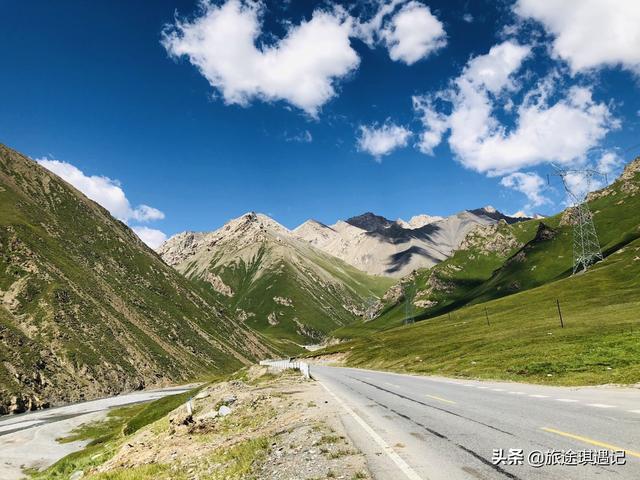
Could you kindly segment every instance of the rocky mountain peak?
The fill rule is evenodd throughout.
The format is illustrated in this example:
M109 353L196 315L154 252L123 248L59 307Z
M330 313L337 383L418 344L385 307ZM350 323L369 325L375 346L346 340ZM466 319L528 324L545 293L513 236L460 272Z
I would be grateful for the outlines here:
M409 227L414 229L423 227L423 226L434 223L438 221L443 220L443 217L439 216L433 216L425 214L422 214L411 217L408 223Z
M381 230L388 228L397 223L384 217L375 214L371 212L366 212L366 213L346 219L346 223L370 232Z

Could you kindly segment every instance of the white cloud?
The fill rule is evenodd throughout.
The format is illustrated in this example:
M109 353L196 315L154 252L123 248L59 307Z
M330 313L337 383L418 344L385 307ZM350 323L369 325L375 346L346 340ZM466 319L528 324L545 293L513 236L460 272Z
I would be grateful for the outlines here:
M358 140L358 149L373 156L379 161L381 157L389 154L396 149L407 145L408 140L412 134L409 130L401 126L388 122L379 127L375 125L371 126L360 126L360 136Z
M606 152L598 159L596 167L598 172L608 175L612 173L617 169L624 163L622 159L614 152Z
M503 186L507 187L522 193L528 198L529 202L525 207L525 210L529 210L533 207L540 206L551 202L542 193L546 182L537 174L533 172L524 173L522 172L516 172L502 178L500 182Z
M287 142L307 143L311 143L313 140L313 136L309 130L305 130L293 135L289 135L286 131L284 137Z
M161 244L165 242L167 238L166 234L159 230L150 228L146 226L131 226L132 229L141 240L151 248L154 249L158 248Z
M512 78L530 54L530 47L507 41L491 48L488 54L471 59L448 91L439 94L441 98L450 100L452 111L447 117L437 116L435 122L431 122L428 115L424 121L426 132L435 132L423 151L429 153L437 143L438 137L442 138L444 121L450 129L449 145L463 165L473 170L491 175L502 175L547 162L566 164L584 160L586 156L610 130L618 127L619 123L612 115L606 104L593 101L589 88L572 87L552 105L549 101L555 81L540 82L539 86L526 94L524 100L515 110L514 126L510 128L502 124L493 112L501 100L506 105L513 101L508 94L521 86ZM419 103L417 110L424 120L424 113Z
M403 6L401 10L390 19L380 34L388 49L390 58L395 61L401 61L408 65L412 64L428 56L446 45L446 36L443 25L431 12L428 7L416 1L413 1Z
M441 143L442 137L449 127L449 120L446 115L437 111L434 104L433 98L428 96L413 96L412 100L414 111L418 114L425 129L419 136L417 146L421 152L429 155L433 155L433 149Z
M271 46L256 46L256 42L261 33L261 3L230 0L220 6L204 0L201 15L190 21L176 20L176 24L163 32L162 44L172 57L186 56L215 89L219 90L226 103L246 105L255 99L267 101L283 100L303 110L312 116L316 116L320 107L336 95L334 82L347 76L359 66L359 57L350 44L350 36L352 32L352 18L337 7L332 11L315 10L311 19L290 27L285 37Z
M463 15L463 21L465 21L467 23L472 23L474 19L474 17L469 13L467 13Z
M88 197L96 202L109 211L113 216L126 223L132 220L139 222L146 222L164 219L164 213L157 209L143 204L133 208L125 194L119 181L103 176L86 175L79 169L70 163L46 158L35 159L40 165L57 175L72 185ZM140 229L145 227L135 227Z
M546 29L555 37L553 43L553 53L568 62L574 72L606 66L614 66L619 65L640 75L640 2L636 0L566 0L556 1L534 0L519 0L513 9L521 17L534 19L542 23Z
M353 35L359 38L371 47L382 43L388 50L390 58L395 61L401 61L410 65L428 56L446 45L446 34L443 24L433 15L428 7L415 0L393 0L380 2L379 7L375 15L366 22L361 21L355 22Z

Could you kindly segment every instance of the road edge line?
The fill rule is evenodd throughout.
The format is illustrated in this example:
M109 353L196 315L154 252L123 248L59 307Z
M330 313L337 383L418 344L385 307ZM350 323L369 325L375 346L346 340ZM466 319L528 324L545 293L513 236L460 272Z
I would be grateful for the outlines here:
M319 381L320 385L336 400L339 404L371 437L383 450L387 455L410 480L423 480L382 438L356 413L342 400L323 383L324 382Z

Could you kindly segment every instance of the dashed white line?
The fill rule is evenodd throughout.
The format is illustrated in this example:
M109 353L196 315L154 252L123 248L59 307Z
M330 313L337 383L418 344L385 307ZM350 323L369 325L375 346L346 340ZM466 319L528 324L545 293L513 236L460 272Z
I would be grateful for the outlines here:
M497 388L493 388L490 390L498 392L503 392L504 390L505 389Z
M546 395L536 394L532 394L530 395L529 396L529 397L536 398L550 398Z
M586 405L598 408L615 408L615 406L614 405L602 404L598 403L594 403L592 404L588 404Z
M574 403L578 402L578 400L572 399L562 398L558 398L557 401L568 403Z
M475 388L482 389L487 389L490 387L482 386L478 386Z
M627 412L631 413L640 414L640 410L630 410Z
M525 393L526 392L516 391L510 391L507 393L517 395L524 395Z

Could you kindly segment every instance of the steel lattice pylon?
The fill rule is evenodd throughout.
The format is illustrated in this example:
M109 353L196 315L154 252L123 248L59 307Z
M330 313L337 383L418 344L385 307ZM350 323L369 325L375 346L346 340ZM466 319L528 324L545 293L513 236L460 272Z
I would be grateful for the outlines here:
M593 220L593 216L587 205L586 196L589 191L594 176L604 176L599 172L590 169L576 170L570 170L562 169L554 165L555 170L555 175L561 178L565 189L572 202L571 208L573 229L573 275L581 271L586 271L589 266L603 259L597 234ZM586 183L586 187L583 193L575 192L568 181L568 177L577 175L581 176Z
M582 271L586 271L589 266L603 259L597 234L593 220L592 214L585 201L574 206L573 214L575 215L573 233L573 262L574 260L573 274Z
M415 322L413 315L413 301L415 294L415 285L412 283L405 283L403 290L405 302L405 317L404 324L410 324Z

